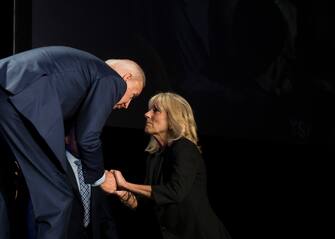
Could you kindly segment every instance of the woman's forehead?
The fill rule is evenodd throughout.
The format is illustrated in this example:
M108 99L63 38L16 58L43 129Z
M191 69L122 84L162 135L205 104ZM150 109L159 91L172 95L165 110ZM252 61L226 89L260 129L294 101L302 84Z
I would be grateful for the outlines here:
M157 99L152 100L149 105L151 107L158 107L162 106L162 105L159 99L155 98Z

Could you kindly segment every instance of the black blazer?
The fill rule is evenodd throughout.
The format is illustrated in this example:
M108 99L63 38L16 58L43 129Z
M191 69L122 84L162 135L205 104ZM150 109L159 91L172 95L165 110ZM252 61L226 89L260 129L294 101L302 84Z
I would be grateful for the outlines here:
M206 171L204 162L196 145L185 138L181 138L165 148L164 150L156 153L148 158L146 184L152 185L152 194L155 205L155 209L164 239L170 238L189 239L225 239L230 238L223 225L213 211L209 203L207 195L206 178Z

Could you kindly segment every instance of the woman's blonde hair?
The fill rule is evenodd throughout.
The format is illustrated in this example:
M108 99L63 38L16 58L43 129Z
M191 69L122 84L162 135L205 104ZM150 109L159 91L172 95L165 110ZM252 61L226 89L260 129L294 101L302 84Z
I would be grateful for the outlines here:
M197 128L192 109L188 102L184 98L177 94L169 92L159 93L153 96L149 101L148 107L151 109L155 106L157 108L161 111L165 111L167 113L168 131L168 146L174 141L179 139L183 136L198 146L199 150L200 150L198 143ZM159 149L159 145L152 135L149 142L149 143L145 150L150 153L156 153Z

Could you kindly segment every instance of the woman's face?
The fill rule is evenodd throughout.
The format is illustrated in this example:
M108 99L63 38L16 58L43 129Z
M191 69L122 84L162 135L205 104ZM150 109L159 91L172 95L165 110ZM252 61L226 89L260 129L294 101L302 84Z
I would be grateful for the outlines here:
M163 140L166 138L168 129L167 113L155 105L153 105L145 115L146 119L145 132L151 135Z

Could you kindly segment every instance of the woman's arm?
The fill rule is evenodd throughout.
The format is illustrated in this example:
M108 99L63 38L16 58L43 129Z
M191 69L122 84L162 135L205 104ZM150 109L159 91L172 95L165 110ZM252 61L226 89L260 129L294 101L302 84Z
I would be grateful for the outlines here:
M125 190L141 195L145 197L150 198L152 197L152 189L151 185L144 185L131 183L126 181L121 172L117 170L113 170L109 171L112 172L114 174L117 184L118 189L122 189Z
M133 209L137 207L138 205L137 199L135 195L132 192L124 190L119 190L114 192L119 198L122 203L128 207Z

